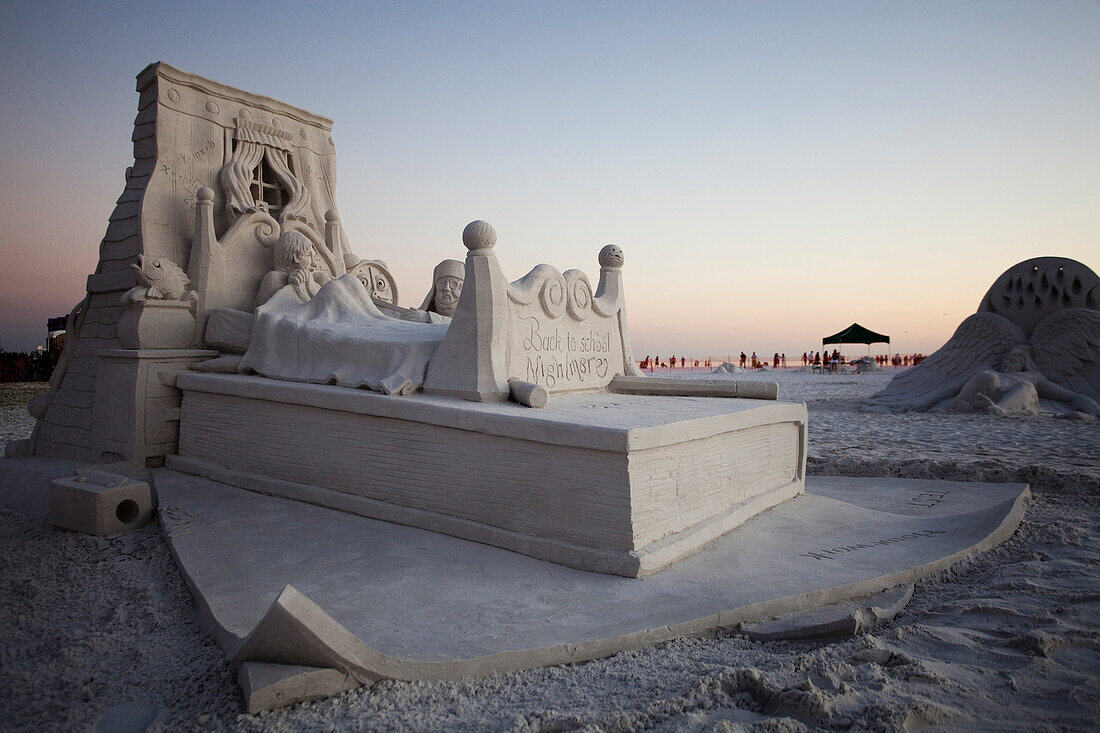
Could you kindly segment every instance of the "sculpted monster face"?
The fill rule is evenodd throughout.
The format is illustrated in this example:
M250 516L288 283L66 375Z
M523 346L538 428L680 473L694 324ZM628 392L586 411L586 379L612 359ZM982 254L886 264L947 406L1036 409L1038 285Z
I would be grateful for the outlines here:
M449 275L444 275L436 279L434 283L434 297L435 311L442 315L453 316L460 297L463 284L463 280L457 277Z
M622 249L618 245L609 244L602 248L598 257L601 267L608 267L621 268L624 264L624 254Z
M171 294L172 299L179 297L185 292L190 281L185 272L173 262L165 258L155 258L138 255L138 263L129 265L134 270L137 282L141 285L149 288L149 297L156 298L163 298Z
M1088 266L1074 260L1062 257L1039 257L1020 262L1007 270L990 286L977 311L993 313L1008 319L1020 327L1029 339L1033 330L1044 318L1062 309L1079 308L1094 310L1100 308L1100 278Z

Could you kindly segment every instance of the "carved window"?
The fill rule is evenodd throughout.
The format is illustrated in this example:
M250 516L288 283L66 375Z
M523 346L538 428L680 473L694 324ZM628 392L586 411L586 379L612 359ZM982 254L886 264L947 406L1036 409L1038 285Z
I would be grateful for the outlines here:
M277 218L290 198L290 196L282 182L269 165L266 158L261 160L253 170L249 189L255 203L264 205L269 213ZM293 157L288 155L288 168L293 171Z
M280 221L289 219L307 222L309 211L309 192L296 175L290 143L292 135L284 130L238 118L232 157L219 174L226 195L228 211L235 215L263 208Z

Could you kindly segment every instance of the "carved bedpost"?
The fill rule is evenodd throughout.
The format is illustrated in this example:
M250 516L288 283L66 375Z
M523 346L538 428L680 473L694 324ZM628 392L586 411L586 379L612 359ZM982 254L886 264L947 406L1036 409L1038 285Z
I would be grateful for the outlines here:
M359 258L350 253L344 245L340 233L341 226L337 212L332 208L325 212L324 238L327 249L333 253L336 266L341 271L334 273L334 277L338 277L346 273L351 265L358 263Z
M202 346L207 309L207 295L209 288L212 261L215 249L218 245L214 224L214 191L207 186L199 189L196 195L195 218L195 233L191 248L187 270L190 278L192 287L196 293L194 312L195 316L195 344Z
M463 290L452 321L429 366L424 387L425 393L454 396L473 401L505 401L509 396L506 362L507 345L510 337L511 322L508 295L509 282L503 273L493 250L497 237L492 225L480 220L469 223L463 233L463 242L468 250Z
M594 299L594 310L602 315L617 313L624 362L623 366L624 374L628 376L645 376L635 361L630 343L626 316L625 299L622 276L622 267L625 259L622 249L616 245L610 244L601 249L598 258L601 269L600 279Z

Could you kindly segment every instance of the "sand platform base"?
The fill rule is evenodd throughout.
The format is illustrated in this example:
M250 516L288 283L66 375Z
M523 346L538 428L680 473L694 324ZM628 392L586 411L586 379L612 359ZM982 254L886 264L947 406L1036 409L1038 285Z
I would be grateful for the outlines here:
M419 394L396 398L374 392L245 376L190 372L179 375L177 385L183 393L178 454L167 458L169 468L252 490L469 539L576 568L631 577L647 575L691 553L755 515L802 493L804 485L807 433L805 404L768 400L600 393L555 394L546 410L505 402L477 402Z
M164 530L212 634L234 663L250 710L257 711L331 695L382 679L458 679L589 660L681 637L736 630L767 639L778 627L797 632L789 619L769 628L760 621L862 598L927 576L1005 541L1022 521L1027 485L895 479L809 477L805 493L760 514L686 558L644 578L628 578L573 569L476 542L240 489L164 468L152 471ZM821 614L809 613L807 626L821 625Z

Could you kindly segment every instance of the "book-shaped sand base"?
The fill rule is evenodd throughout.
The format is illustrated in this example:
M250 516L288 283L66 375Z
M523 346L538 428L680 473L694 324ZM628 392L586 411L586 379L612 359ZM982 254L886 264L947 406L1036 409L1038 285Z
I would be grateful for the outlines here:
M689 635L736 629L738 625L862 597L925 577L1005 541L1020 524L1028 491L1026 485L894 479L809 477L805 493L760 514L686 558L642 579L576 570L472 541L252 492L166 469L154 471L162 524L212 634L238 668L250 710L257 711L329 695L384 679L457 679L588 660Z
M634 577L649 574L691 553L760 512L798 495L804 488L806 409L802 403L710 397L634 395L599 392L554 395L546 409L531 409L512 402L479 402L420 394L396 397L368 391L236 375L183 373L176 382L183 393L178 454L167 458L167 467L244 488L469 539L580 569Z

